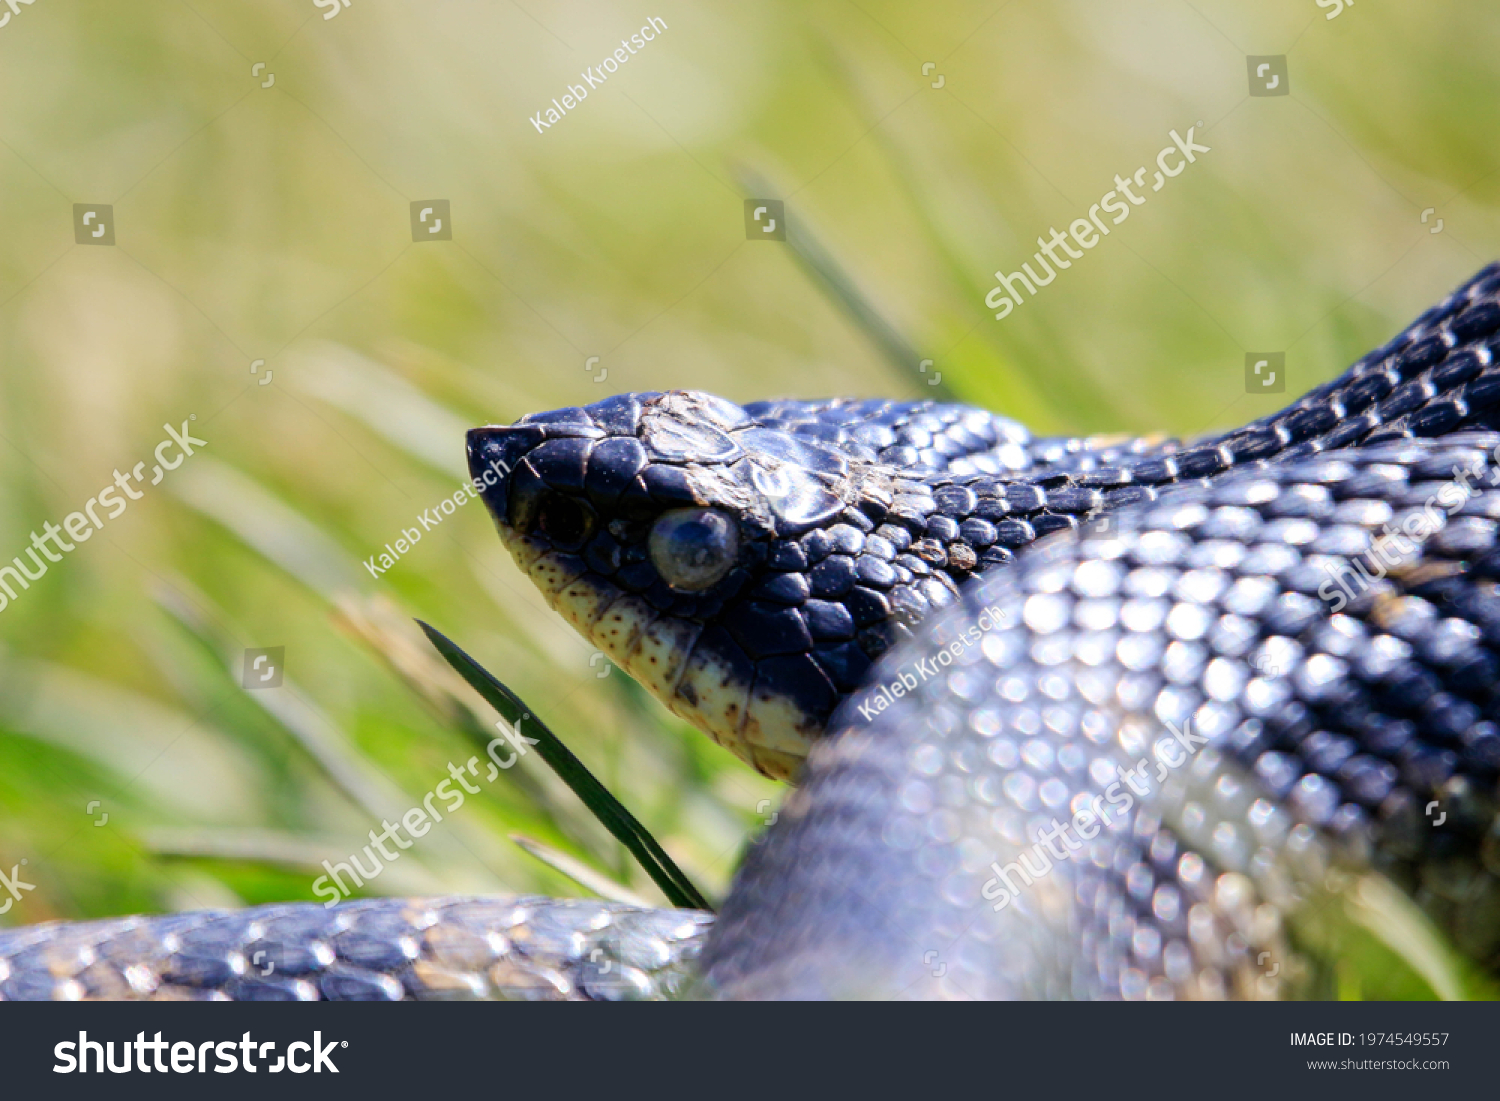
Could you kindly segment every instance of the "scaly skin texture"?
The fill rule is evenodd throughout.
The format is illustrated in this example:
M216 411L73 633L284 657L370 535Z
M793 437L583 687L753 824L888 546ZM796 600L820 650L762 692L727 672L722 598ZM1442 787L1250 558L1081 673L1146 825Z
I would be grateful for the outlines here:
M332 907L307 903L278 904L239 911L204 911L159 917L39 925L0 932L0 996L7 1000L468 1000L632 1000L669 998L683 986L712 916L689 911L646 910L598 901L536 898L365 899Z
M1500 960L1500 848L1493 801L1500 746L1495 689L1500 622L1496 446L1500 377L1490 346L1500 328L1500 270L1492 266L1349 371L1274 416L1208 441L1036 440L1013 421L961 406L856 402L734 404L697 392L628 395L469 433L471 470L504 475L484 494L506 544L556 609L670 707L766 773L802 784L745 863L703 949L697 991L720 997L1281 997L1324 992L1307 948L1335 924L1351 891L1365 903L1404 891L1461 953L1492 971ZM524 951L506 902L418 900L342 906L302 939L325 946L298 995L505 995L533 989L539 967L590 994L579 964L593 927L565 908L569 956ZM0 937L5 997L125 992L80 976L106 955L131 991L250 996L241 963L265 910L107 926L54 926ZM732 568L701 592L669 586L650 556L649 535L666 512L710 508L737 531ZM645 913L603 921L684 922L656 972L626 956L646 997L672 992L708 918ZM485 944L464 967L443 956L452 907L488 914L457 924ZM183 951L180 921L208 945Z

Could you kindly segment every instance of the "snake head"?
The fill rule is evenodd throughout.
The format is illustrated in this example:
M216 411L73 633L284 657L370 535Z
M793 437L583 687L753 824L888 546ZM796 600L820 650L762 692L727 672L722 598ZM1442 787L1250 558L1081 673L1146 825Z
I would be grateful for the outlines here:
M868 446L832 444L766 423L743 408L707 393L680 392L623 394L594 404L529 415L512 425L475 428L468 433L468 463L507 548L557 612L665 705L768 776L790 780L840 700L860 684L871 662L902 636L903 599L910 619L955 590L936 570L919 577L891 562L913 542L906 528L883 523L927 490L897 476Z

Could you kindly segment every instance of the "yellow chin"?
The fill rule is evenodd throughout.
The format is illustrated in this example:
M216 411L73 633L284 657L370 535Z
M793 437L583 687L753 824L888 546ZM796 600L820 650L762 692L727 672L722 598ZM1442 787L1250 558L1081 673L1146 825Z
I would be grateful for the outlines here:
M782 696L760 692L738 671L712 653L697 647L701 625L657 612L644 599L572 564L543 544L502 527L501 536L523 572L531 578L552 607L584 637L640 683L660 702L769 778L792 781L818 732L817 724Z

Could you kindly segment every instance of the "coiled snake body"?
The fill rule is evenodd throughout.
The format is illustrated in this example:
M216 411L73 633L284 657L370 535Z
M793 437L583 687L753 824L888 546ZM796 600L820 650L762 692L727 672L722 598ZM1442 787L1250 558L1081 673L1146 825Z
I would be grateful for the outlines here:
M485 497L504 541L553 606L663 702L766 774L798 782L766 836L752 846L718 917L572 900L379 900L31 927L0 933L0 996L37 997L927 997L1255 998L1327 993L1320 955L1358 908L1406 912L1483 971L1500 965L1500 702L1500 548L1500 264L1486 269L1388 343L1276 415L1204 442L1037 440L1015 422L970 407L875 401L733 403L694 392L625 395L469 433L470 469L502 475Z

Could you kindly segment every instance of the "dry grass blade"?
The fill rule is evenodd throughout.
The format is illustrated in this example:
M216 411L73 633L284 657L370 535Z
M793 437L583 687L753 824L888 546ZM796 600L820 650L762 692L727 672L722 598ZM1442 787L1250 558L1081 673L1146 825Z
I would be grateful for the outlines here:
M916 372L924 361L922 356L858 285L846 269L801 220L788 213L786 240L797 260L817 285L877 347L893 365L903 372ZM753 168L737 164L735 174L742 189L753 195L773 195L779 193L773 184ZM955 400L952 391L935 377L919 376L931 398L944 401Z
M649 908L651 904L622 885L596 871L577 859L547 845L539 840L520 833L512 833L509 838L519 847L540 861L602 898L634 906Z

